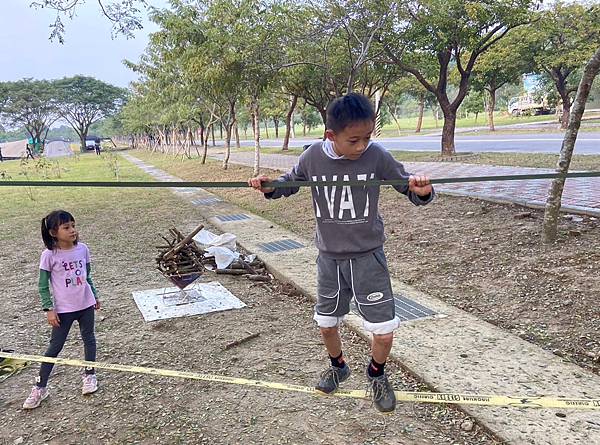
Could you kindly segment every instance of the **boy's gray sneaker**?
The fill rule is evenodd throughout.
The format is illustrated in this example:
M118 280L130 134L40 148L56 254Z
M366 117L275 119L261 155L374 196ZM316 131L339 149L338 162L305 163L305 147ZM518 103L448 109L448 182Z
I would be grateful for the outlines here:
M373 402L378 411L386 413L389 413L395 410L396 404L396 399L393 387L389 382L387 376L384 374L378 377L373 377L369 376L367 371L367 375L369 382L368 392L372 393Z
M320 391L326 394L330 394L335 392L338 388L340 383L341 383L348 379L351 374L350 368L347 364L342 368L331 366L321 373L320 379L316 386L316 390Z

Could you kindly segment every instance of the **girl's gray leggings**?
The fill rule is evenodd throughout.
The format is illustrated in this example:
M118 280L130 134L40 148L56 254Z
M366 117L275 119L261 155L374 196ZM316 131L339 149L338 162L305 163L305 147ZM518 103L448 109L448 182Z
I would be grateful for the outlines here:
M52 328L51 338L49 346L44 355L47 357L57 357L64 345L72 325L76 321L78 322L84 346L85 361L96 361L96 342L94 328L95 311L94 306L90 306L89 308L75 312L63 313L58 314L60 321L60 326ZM51 363L42 363L37 384L38 387L46 387L48 379L54 365ZM94 368L85 368L85 374L95 374Z

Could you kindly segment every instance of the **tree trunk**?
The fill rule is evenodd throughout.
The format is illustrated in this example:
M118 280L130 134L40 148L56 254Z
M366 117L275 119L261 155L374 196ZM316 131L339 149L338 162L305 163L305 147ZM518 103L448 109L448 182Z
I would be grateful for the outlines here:
M592 84L600 69L600 47L586 65L577 91L574 103L573 112L570 118L567 130L564 137L558 162L556 172L564 174L568 172L575 144L583 115ZM555 241L557 237L557 229L558 217L561 206L562 193L564 188L565 178L560 177L553 180L548 196L545 209L542 234L544 243L551 243Z
M88 133L89 127L90 126L81 125L79 129L80 133L81 145L80 151L81 149L81 153L85 153L86 152L86 148L85 141Z
M206 163L207 156L208 150L208 145L209 141L208 134L207 134L203 141L203 151L201 163L204 164ZM212 127L213 123L209 126Z
M267 139L269 139L268 124L268 119L265 119L264 122L265 134Z
M487 91L489 92L490 100L488 104L488 116L489 130L491 131L495 131L494 118L494 112L496 101L496 89L491 89Z
M394 112L390 106L388 104L388 110L390 114L394 121L397 128L398 136L401 136L401 127L399 122Z
M421 95L420 97L419 95L418 110L418 118L415 133L419 133L421 132L424 113L425 101L425 95ZM436 122L436 129L437 127L437 120Z
M571 69L564 72L559 68L549 70L549 74L553 80L558 93L561 98L562 104L562 114L560 122L561 129L566 129L568 125L569 121L570 110L571 102L567 85L567 78L571 72Z
M323 136L323 140L327 139L326 138L327 121L326 114L326 109L320 109L318 110L320 114L325 128L324 131Z
M293 118L294 110L296 106L298 97L296 95L292 95L290 100L290 104L285 120L286 130L283 143L282 150L289 150L289 145L290 135L292 131L293 125Z
M230 137L226 136L225 141L225 154L224 156L222 165L224 170L227 170L228 166L228 162L230 157L231 150L230 143Z
M563 95L561 92L562 105L561 128L562 129L567 129L569 122L571 105L571 101L569 96L567 92Z
M275 137L277 140L279 137L279 118L273 118L274 125Z
M456 111L447 108L443 109L444 117L444 123L442 133L441 145L442 151L442 156L451 156L456 153L454 141L455 134L456 118Z
M80 139L80 151L81 153L85 153L86 152L85 135L84 136L82 129L80 135L79 133Z
M188 158L191 158L191 150L195 143L194 135L192 130L188 125L187 129L188 141L186 149L187 149L187 154Z
M216 146L215 139L215 132L214 125L215 124L211 125L211 130L212 142L212 146L214 147Z
M223 139L223 127L224 127L223 123L220 122L219 125L219 136L222 141Z
M239 131L239 127L237 121L234 127L235 138L236 142L236 148L239 149L241 148Z
M221 120L220 125L221 129L225 125L225 146L226 150L225 155L223 161L223 169L227 170L230 156L231 152L231 145L232 131L236 121L235 116L235 101L229 103L229 114L228 119L224 124Z
M253 172L254 176L258 176L260 168L260 113L258 99L255 99L252 104L252 112L254 132L255 150L254 168Z
M295 111L293 111L291 117L291 138L294 139L296 138L295 123Z

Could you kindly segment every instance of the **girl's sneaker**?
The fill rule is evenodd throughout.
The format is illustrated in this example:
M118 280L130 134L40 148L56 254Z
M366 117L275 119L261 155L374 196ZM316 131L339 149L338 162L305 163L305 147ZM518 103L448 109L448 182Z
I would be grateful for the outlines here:
M30 394L26 400L23 405L23 409L32 409L36 408L40 405L42 401L48 397L48 391L46 387L42 387L34 386L32 389Z
M91 394L95 392L96 392L98 388L97 379L95 374L87 374L83 376L82 395Z

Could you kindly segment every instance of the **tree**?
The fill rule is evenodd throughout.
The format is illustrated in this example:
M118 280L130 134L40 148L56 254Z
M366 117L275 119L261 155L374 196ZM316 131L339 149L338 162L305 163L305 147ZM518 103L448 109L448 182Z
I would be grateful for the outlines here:
M140 15L141 11L140 8L145 8L147 4L146 0L117 0L113 1L103 0L96 0L103 16L112 22L112 33L113 37L120 34L124 35L128 38L133 38L133 32L142 28ZM64 28L63 18L73 19L78 8L85 3L85 0L39 0L30 2L30 7L50 9L56 11L56 17L54 23L50 25L51 31L50 40L58 40L61 44L64 43L65 26Z
M142 134L138 137L144 146L166 152L171 151L176 155L191 157L191 149L195 142L194 133L199 133L200 142L204 148L203 154L196 150L204 163L206 159L208 134L212 127L218 120L214 104L208 103L203 95L203 86L200 80L202 72L195 69L202 60L202 52L197 50L206 42L205 30L200 18L202 10L188 5L180 1L172 1L172 10L152 10L151 19L162 28L150 36L150 42L138 64L127 62L128 66L142 76L142 80L136 86L136 95L131 106L126 107L127 115L133 118L137 117L146 122L141 128ZM136 112L136 108L142 108L142 114ZM133 123L128 123L127 127L136 127Z
M534 67L531 57L531 46L527 42L527 34L531 31L527 28L518 28L505 38L503 44L497 46L492 50L482 54L473 72L473 88L478 91L486 91L490 97L487 103L488 121L489 129L495 132L494 117L494 111L496 107L498 90L507 84L517 83L520 79L521 75L533 71Z
M464 110L464 112L468 114L471 113L475 114L475 122L477 124L478 114L484 111L484 99L483 94L479 91L474 90L470 92L465 98L462 104L460 109Z
M285 117L285 123L286 129L283 143L282 147L282 151L288 150L290 137L292 134L294 123L294 112L296 108L298 99L298 95L291 94L289 98L289 105Z
M288 63L284 64L283 83L286 92L303 100L318 111L324 124L326 124L326 109L331 100L352 91L358 91L372 98L378 90L383 95L386 89L400 73L398 69L378 62L383 50L376 39L387 16L385 11L378 15L373 14L369 5L357 0L337 1L331 0L306 2L299 0L288 18L286 47Z
M568 172L575 144L588 97L594 80L600 71L600 47L598 47L594 55L585 66L581 80L578 87L573 109L564 138L556 170L557 173L564 174ZM550 243L556 240L558 215L561 207L561 199L565 181L565 176L553 180L549 193L545 210L542 234L544 243Z
M553 83L560 97L562 104L561 128L567 128L572 101L571 97L578 90L578 79L577 70L586 63L595 51L597 43L600 39L600 5L588 5L577 3L570 3L556 2L550 9L543 12L540 21L527 28L533 51L534 59L539 71L547 76Z
M286 114L288 111L288 102L285 97L281 93L269 91L262 100L263 114L266 118L273 121L275 133L275 138L279 138L279 127L282 120L285 120Z
M42 143L50 126L59 118L56 101L57 94L55 82L43 80L24 79L16 82L8 82L0 84L0 116L7 126L14 129L20 127L24 127L31 138Z
M528 0L517 2L510 0L492 0L484 2L457 0L418 0L402 3L384 2L379 6L392 11L380 37L391 63L398 65L401 69L413 75L429 91L436 96L444 115L444 123L441 146L443 156L455 154L454 135L458 108L468 93L469 82L477 61L480 56L490 49L512 29L530 21L533 7L538 1ZM449 72L454 66L459 72L459 87L456 96L452 100L448 95Z
M306 136L308 128L309 132L321 122L319 118L319 114L315 108L311 106L306 102L300 110L300 118L303 125L303 136Z
M124 103L126 96L126 90L106 83L91 77L77 76L69 78L64 78L55 82L57 93L57 107L61 116L71 125L80 138L81 144L81 152L85 151L85 141L90 127L94 122L117 113Z

